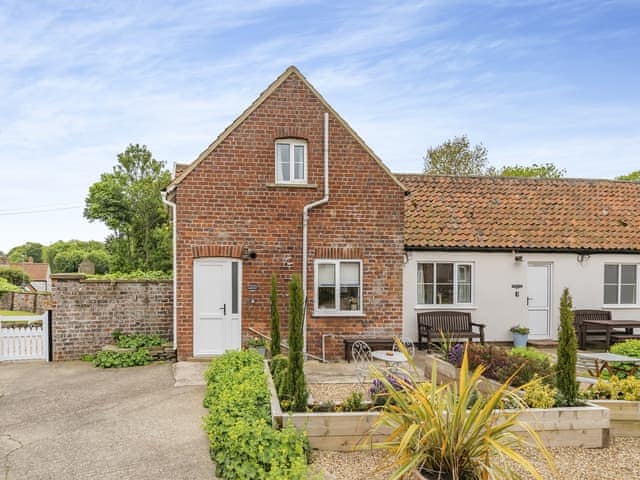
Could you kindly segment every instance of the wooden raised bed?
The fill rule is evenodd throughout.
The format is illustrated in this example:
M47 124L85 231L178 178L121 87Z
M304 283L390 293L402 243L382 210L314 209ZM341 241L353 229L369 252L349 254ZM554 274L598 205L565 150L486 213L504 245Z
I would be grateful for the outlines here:
M640 437L640 401L608 400L592 400L589 402L608 409L610 413L610 427L613 435L636 437Z

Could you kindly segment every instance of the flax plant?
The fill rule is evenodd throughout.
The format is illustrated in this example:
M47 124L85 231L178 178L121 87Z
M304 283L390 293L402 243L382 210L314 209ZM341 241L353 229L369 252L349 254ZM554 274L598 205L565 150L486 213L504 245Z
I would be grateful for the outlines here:
M477 390L485 367L480 366L470 373L468 369L468 360L466 348L460 372L460 381L443 385L437 385L437 366L433 367L430 383L419 380L413 359L403 350L409 361L410 369L395 375L402 388L394 389L385 372L373 368L373 375L385 385L389 393L372 433L384 428L392 431L383 442L374 442L374 448L385 449L391 453L392 463L383 467L392 469L391 480L407 478L413 470L421 471L429 478L447 480L499 480L520 478L513 466L518 465L538 480L544 480L534 465L517 450L522 446L533 446L540 452L555 475L556 471L549 453L535 431L528 425L518 420L519 413L525 407L516 390L509 390L510 378L492 394L484 396ZM503 411L500 416L495 412L507 403L518 408ZM526 434L526 438L513 434L514 427Z

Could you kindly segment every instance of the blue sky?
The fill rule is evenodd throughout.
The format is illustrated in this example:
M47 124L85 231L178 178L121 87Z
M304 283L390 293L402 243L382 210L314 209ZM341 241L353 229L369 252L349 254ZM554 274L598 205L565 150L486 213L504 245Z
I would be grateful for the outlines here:
M609 178L640 168L640 1L428 1L306 2L279 0L248 1L104 2L73 1L31 2L0 0L0 251L29 240L47 243L60 239L104 239L106 228L82 219L82 206L89 185L110 169L128 143L148 144L157 158L168 162L190 162L287 66L294 63L395 172L420 171L426 147L463 133L488 147L490 162L495 165L552 162L567 170L568 176ZM69 209L27 214L13 213L53 208Z

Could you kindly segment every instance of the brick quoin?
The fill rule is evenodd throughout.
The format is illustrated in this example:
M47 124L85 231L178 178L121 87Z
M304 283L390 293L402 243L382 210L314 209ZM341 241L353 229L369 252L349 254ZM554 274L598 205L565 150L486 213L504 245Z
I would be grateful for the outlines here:
M302 217L304 205L323 197L323 115L328 109L294 69L279 86L178 184L172 196L177 205L177 331L179 360L193 357L193 258L224 252L226 256L243 257L242 314L243 339L248 336L247 326L269 334L270 275L277 274L281 322L286 336L288 301L288 284L293 274L302 272ZM311 211L308 230L307 348L310 353L320 356L322 334L336 335L326 339L327 358L339 358L343 351L342 335L390 336L402 332L403 205L404 191L333 113L329 112L329 202ZM363 316L317 317L313 315L314 293L314 262L315 258L353 258L363 261ZM275 186L275 140L289 137L303 138L308 144L308 188ZM253 250L257 257L253 260L245 254ZM257 291L249 291L248 284L257 285Z

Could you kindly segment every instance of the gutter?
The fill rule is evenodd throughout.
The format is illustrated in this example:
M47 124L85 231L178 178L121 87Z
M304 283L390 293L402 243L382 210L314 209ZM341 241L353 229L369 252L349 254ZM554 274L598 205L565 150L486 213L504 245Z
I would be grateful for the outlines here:
M329 114L325 111L323 120L324 126L324 146L323 150L324 164L324 194L323 198L306 205L303 210L303 235L302 258L302 279L304 304L303 313L303 351L306 355L307 349L307 290L308 237L308 223L310 210L321 205L328 203L329 199L329 159L328 155L329 129Z
M177 221L176 203L168 200L166 191L161 191L161 198L163 203L172 208L172 224L173 236L172 240L173 256L172 260L173 266L173 348L177 350L177 267Z

